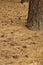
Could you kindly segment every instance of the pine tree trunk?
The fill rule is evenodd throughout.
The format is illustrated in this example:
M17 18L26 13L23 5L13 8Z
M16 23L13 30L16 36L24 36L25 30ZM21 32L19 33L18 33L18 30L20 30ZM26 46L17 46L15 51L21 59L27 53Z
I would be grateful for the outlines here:
M36 30L43 30L43 0L30 0L29 3L29 10L28 14L27 25L29 29Z

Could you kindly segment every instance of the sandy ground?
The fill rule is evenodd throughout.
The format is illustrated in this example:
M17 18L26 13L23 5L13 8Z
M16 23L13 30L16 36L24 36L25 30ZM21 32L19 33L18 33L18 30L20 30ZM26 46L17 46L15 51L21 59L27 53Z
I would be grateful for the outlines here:
M43 31L32 31L27 28L26 27L25 25L27 17L28 11L28 3L21 4L21 3L7 2L6 1L4 2L5 1L1 2L0 0L0 65L43 65Z

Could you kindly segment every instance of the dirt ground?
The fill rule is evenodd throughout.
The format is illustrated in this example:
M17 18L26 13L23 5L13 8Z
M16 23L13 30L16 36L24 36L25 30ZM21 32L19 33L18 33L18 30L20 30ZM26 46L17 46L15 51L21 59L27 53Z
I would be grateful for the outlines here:
M30 30L25 26L27 18L28 10L28 3L25 2L24 4L11 2L3 1L4 0L0 1L0 65L43 65L43 31L32 31Z

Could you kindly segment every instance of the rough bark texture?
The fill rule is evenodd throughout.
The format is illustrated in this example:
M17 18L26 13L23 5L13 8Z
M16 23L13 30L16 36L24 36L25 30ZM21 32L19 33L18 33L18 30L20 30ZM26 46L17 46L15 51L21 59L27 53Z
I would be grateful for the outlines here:
M29 3L29 10L28 14L27 25L29 29L38 30L43 30L43 0L30 0Z

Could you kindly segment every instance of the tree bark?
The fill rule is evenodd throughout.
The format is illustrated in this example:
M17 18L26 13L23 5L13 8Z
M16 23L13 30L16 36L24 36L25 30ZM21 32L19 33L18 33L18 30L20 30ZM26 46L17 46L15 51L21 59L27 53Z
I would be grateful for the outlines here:
M29 3L29 9L27 22L27 26L29 29L36 30L43 30L43 0L30 0Z

